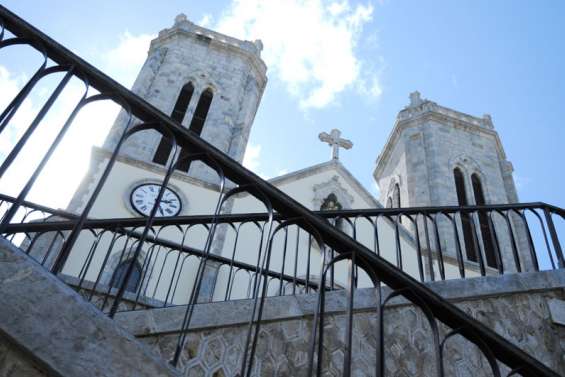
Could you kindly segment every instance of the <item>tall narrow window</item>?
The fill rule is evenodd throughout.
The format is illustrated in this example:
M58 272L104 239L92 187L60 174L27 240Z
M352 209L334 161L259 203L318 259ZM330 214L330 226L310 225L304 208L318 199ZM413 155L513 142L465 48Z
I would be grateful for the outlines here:
M135 292L137 289L141 279L141 268L138 263L132 260L128 260L119 264L114 273L111 282L109 286L119 288L123 283L127 270L132 263L134 264L133 270L128 281L126 285L126 291L131 292Z
M464 241L467 258L468 259L475 262L478 261L478 255L476 250L474 241L473 237L473 233L471 223L472 219L469 213L461 213L461 218L463 234ZM458 168L454 168L454 177L458 201L459 206L468 206L468 201L466 195L464 177L462 171Z
M194 116L190 125L189 130L192 131L198 135L200 135L202 131L213 97L213 91L209 88L202 93L195 110Z
M393 194L392 204L393 208L401 208L401 201L399 184L397 182L394 187ZM402 216L399 215L398 218L399 222L402 223Z
M194 87L193 84L189 82L181 90L174 108L171 114L171 118L176 121L180 123L182 122L185 116L189 104L194 91ZM170 140L164 137L162 137L155 154L153 160L156 163L164 165L166 164L169 158L172 148L172 144Z
M395 184L393 194L393 204L394 208L399 208L401 207L401 203L400 192L399 183Z
M491 230L489 226L488 215L486 212L479 212L478 215L481 232L486 259L488 266L493 267L497 267L497 265L493 241L492 234ZM482 186L479 176L477 174L473 174L471 178L475 200L476 205L485 205L486 203Z
M189 130L199 135L201 134L213 97L213 93L211 89L207 88L201 95L195 110L195 112L190 125ZM177 169L183 171L188 172L190 165L190 160L186 159L188 153L183 149L180 154L179 158L181 161L177 167Z

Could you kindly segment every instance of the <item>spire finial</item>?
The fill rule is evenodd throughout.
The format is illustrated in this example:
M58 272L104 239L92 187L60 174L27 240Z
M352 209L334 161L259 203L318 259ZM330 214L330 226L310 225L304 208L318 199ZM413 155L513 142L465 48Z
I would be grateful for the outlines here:
M409 97L410 99L410 103L409 107L416 107L422 104L423 102L421 95L419 91L415 91L411 93L410 93Z
M177 24L181 23L188 20L186 14L182 13L179 13L175 18L175 24Z

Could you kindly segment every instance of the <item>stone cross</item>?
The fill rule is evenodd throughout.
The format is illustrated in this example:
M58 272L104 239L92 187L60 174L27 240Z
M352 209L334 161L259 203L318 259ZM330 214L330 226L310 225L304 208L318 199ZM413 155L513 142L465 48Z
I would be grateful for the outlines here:
M339 148L349 149L352 148L353 144L350 140L340 138L341 132L337 129L332 129L330 134L323 132L319 134L319 139L323 142L328 143L332 149L332 159L337 160L339 159Z

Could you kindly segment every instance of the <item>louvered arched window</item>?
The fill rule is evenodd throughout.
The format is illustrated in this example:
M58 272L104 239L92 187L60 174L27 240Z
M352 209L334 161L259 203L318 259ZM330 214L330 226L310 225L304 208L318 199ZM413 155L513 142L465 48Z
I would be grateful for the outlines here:
M200 136L202 132L210 107L213 98L213 94L212 90L208 87L201 95L197 105L190 125L189 130L195 133ZM183 149L181 151L179 159L180 161L176 169L187 172L189 171L191 161L187 157L187 152Z
M189 82L182 88L175 104L175 106L171 114L171 118L181 124L185 116L194 91L193 83ZM156 163L164 165L167 163L172 149L172 144L170 140L164 137L162 137L155 154L153 160Z
M463 237L467 258L468 259L475 262L478 261L478 254L475 245L471 223L472 219L470 213L461 213L461 218ZM460 168L455 168L453 172L454 176L456 190L459 206L466 206L469 204L467 198L465 186L465 181L463 173Z
M201 95L196 108L192 121L190 125L189 130L199 135L201 134L213 97L213 93L211 89L207 88Z
M493 237L489 223L488 214L485 212L479 212L478 215L479 223L487 265L491 267L496 267L497 265L494 246ZM471 175L471 178L474 196L476 205L485 205L486 203L480 177L476 173Z

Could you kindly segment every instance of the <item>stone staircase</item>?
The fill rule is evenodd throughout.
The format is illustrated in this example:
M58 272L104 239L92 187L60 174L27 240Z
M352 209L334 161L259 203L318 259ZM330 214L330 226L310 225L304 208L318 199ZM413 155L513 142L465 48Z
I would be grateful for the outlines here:
M113 320L109 319L63 282L48 272L6 240L0 239L0 376L178 376L235 377L241 362L247 321L252 304L252 300L239 300L197 305L187 340L177 369L168 364L177 340L186 306L121 312ZM560 324L556 310L565 296L565 270L551 271L428 283L429 287L560 374L565 375L565 327ZM267 298L253 376L305 376L311 326L315 308L315 294ZM435 376L430 330L421 311L405 299L399 298L389 304L386 310L385 341L387 366L386 376ZM375 355L376 298L374 289L359 289L355 297L353 360L353 375L373 376ZM326 307L327 319L324 369L332 376L340 375L344 346L347 298L343 291L328 293ZM474 345L458 337L446 351L446 374L460 376L489 376L490 371Z
M72 377L84 376L125 377L172 377L180 374L165 361L158 357L115 322L104 315L73 290L3 238L0 242L0 376L21 377L49 376Z

